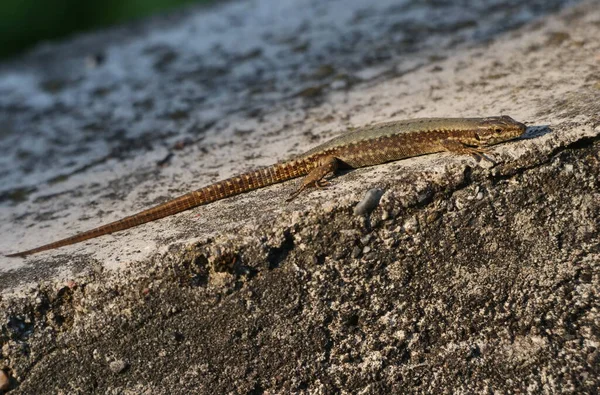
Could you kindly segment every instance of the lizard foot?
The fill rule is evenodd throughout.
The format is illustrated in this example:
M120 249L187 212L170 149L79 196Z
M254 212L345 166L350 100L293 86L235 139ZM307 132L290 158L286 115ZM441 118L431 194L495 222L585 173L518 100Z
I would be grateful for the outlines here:
M324 188L330 183L324 179L328 174L333 173L337 170L339 164L337 158L329 156L319 160L319 165L309 172L309 173L303 180L301 186L285 201L289 202L296 198L301 192L310 187Z

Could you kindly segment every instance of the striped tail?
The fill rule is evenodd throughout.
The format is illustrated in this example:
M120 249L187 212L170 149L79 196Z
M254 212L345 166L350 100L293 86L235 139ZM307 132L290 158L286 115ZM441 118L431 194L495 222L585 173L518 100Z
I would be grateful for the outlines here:
M278 164L239 175L202 188L138 213L93 229L75 235L64 239L29 250L7 255L7 257L24 257L28 255L69 245L130 228L168 216L202 205L291 179L307 174L311 167L307 160L299 160Z

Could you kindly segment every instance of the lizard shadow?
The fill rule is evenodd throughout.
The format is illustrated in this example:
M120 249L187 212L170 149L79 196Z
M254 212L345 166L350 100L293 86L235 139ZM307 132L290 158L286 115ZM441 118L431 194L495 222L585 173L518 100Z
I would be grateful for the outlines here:
M521 136L516 139L518 140L526 140L536 138L547 134L552 132L552 130L549 125L537 125L535 126L527 126L526 130L525 131Z

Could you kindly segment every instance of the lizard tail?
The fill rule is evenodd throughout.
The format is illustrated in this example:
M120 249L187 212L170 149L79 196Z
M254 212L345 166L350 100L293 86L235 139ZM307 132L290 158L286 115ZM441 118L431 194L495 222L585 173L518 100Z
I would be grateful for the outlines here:
M6 255L8 257L24 257L28 255L69 245L130 228L168 216L202 205L294 178L307 174L309 167L308 162L300 160L298 161L291 161L252 171L227 179L186 194L138 213L67 238L32 249L12 254Z

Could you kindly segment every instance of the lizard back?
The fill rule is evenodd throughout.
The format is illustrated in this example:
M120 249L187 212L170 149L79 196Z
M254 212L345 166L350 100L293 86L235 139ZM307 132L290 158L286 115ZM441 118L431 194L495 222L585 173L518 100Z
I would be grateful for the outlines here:
M495 120L500 117L491 117L489 118L425 118L387 122L361 128L338 136L306 152L301 158L311 158L315 156L333 156L342 161L345 166L353 168L369 166L416 156L445 151L445 147L440 143L456 134L462 137L469 133L474 133L486 119Z

